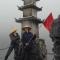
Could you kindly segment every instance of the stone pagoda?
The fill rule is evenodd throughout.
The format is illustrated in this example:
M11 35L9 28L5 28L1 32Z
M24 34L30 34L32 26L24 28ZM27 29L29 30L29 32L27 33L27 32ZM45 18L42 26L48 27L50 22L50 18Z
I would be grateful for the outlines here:
M32 27L31 31L32 33L37 35L38 38L39 36L39 29L38 24L43 22L40 20L42 19L38 19L37 16L37 11L42 11L42 8L37 7L36 5L36 1L40 1L38 0L23 0L24 2L24 6L19 7L18 5L18 9L22 11L23 11L23 18L16 19L17 24L18 23L21 23L22 27L26 25L30 25Z

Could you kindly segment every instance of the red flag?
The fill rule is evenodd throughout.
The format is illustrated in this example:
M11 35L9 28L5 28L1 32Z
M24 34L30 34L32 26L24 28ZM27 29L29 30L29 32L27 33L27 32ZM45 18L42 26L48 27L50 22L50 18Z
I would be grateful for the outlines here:
M46 28L49 32L51 27L51 26L53 22L53 17L51 12L49 15L43 23L43 24Z

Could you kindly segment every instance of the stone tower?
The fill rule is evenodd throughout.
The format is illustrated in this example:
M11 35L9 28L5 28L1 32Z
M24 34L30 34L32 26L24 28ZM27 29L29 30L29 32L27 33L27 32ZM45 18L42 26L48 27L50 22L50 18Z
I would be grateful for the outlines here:
M38 24L43 22L40 20L42 19L38 19L37 16L37 11L41 11L43 9L36 6L36 1L40 1L38 0L23 0L24 2L24 6L19 7L18 5L18 9L22 11L23 11L23 18L16 19L16 23L17 22L22 24L22 27L26 25L30 25L32 27L31 31L32 33L37 35L38 38L39 36L39 29Z

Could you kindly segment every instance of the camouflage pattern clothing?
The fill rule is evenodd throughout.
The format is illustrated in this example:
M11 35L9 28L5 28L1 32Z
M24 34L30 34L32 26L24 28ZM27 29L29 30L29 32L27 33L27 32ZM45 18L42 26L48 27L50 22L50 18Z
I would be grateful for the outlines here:
M58 19L55 19L51 27L50 36L54 44L52 45L54 45L53 49L54 55L54 60L60 60L60 18L56 18Z

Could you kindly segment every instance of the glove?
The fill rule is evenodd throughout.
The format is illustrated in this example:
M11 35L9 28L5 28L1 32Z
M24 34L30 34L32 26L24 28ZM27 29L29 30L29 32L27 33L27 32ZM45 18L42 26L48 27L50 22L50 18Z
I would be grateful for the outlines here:
M25 46L28 46L29 44L30 43L26 43Z

